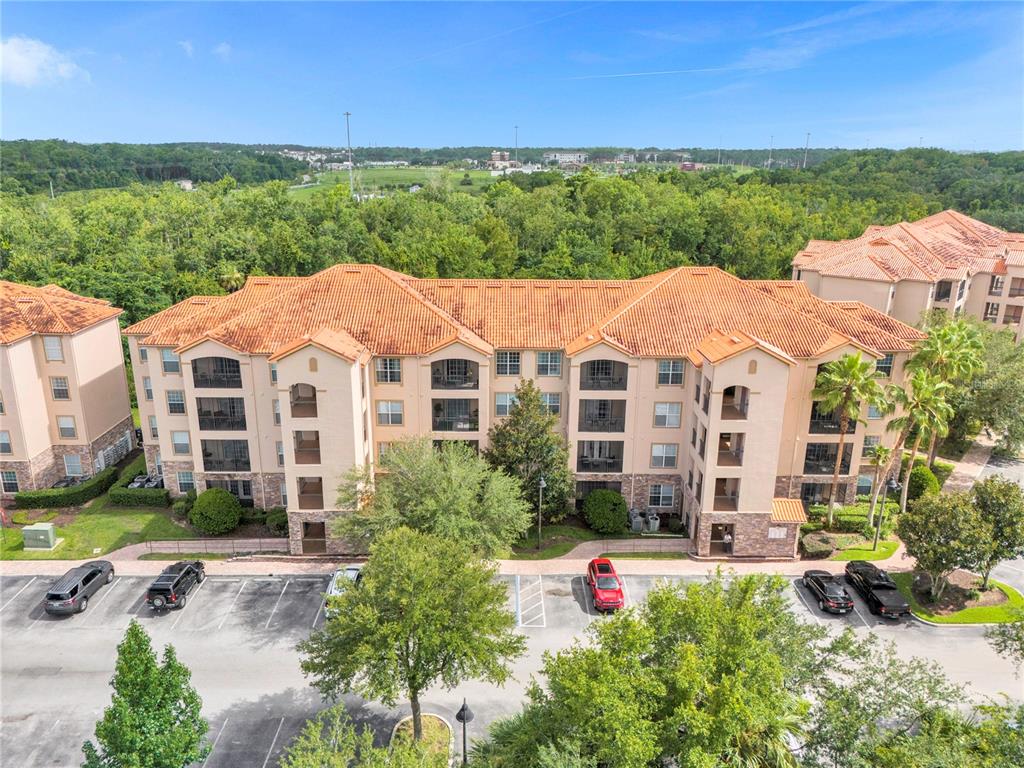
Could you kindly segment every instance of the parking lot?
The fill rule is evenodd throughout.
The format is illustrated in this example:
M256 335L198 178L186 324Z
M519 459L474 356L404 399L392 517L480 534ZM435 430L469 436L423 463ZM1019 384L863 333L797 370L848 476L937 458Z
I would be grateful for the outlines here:
M118 643L132 618L137 618L152 636L156 648L172 642L182 660L193 672L193 682L203 699L213 750L203 765L212 768L270 768L305 720L325 705L299 672L295 643L323 623L326 576L277 576L266 574L241 577L210 576L191 594L184 610L155 614L142 602L150 577L118 577L94 596L86 613L67 617L50 617L42 611L42 598L54 577L11 577L0 580L0 630L2 634L2 673L0 747L6 766L79 766L82 742L89 738L110 697L109 684ZM528 653L513 665L514 678L503 689L471 681L453 691L433 690L426 695L423 708L452 719L465 695L477 716L470 734L481 735L487 722L518 710L527 682L540 669L542 654L569 646L592 622L600 621L582 575L499 577L508 588L508 604L528 642ZM1024 699L1024 689L1011 666L991 652L978 627L932 627L907 619L895 623L872 616L856 594L854 612L841 616L823 615L796 578L789 593L793 610L802 617L837 630L847 625L860 635L872 631L895 643L900 655L933 658L956 681L970 684L979 695L1007 694ZM347 701L355 719L385 737L404 708L389 709L352 698ZM642 602L660 577L622 576L627 607Z

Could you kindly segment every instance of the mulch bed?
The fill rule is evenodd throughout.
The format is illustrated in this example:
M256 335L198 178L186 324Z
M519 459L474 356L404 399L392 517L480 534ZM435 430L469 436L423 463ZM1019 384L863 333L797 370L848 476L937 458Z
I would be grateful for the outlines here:
M979 592L981 577L966 571L958 570L949 576L948 583L938 603L932 603L929 595L930 581L927 575L918 573L914 575L913 594L923 608L933 615L948 615L962 610L966 608L994 606L1006 603L1008 599L1005 593L991 584L987 591Z

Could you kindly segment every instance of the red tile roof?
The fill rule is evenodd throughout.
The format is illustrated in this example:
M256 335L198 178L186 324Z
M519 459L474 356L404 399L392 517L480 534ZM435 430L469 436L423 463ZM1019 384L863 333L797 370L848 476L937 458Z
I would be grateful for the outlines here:
M73 334L104 320L120 315L122 310L101 299L79 296L55 285L48 285L41 288L0 280L0 343L7 344L35 334Z
M807 518L802 503L799 499L775 498L772 503L772 507L771 522L784 523L807 523Z

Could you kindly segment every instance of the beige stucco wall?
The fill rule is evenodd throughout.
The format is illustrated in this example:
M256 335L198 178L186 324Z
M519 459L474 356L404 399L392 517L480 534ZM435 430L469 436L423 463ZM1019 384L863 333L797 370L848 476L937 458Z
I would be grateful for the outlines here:
M911 326L916 327L920 325L922 314L933 306L934 284L908 280L897 282L895 294L889 314L893 317ZM935 304L935 306L943 306L950 307L956 302L957 294L957 287L954 283L950 302L946 304Z
M820 276L819 284L816 289L808 284L811 291L820 298L829 301L859 301L884 313L888 313L892 302L892 284L887 282L846 278L830 276Z

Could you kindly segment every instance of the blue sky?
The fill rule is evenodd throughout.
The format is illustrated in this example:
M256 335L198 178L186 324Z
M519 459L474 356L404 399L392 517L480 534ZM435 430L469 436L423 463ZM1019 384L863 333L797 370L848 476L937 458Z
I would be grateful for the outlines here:
M224 141L343 145L343 111L351 110L354 145L510 145L517 123L521 145L590 146L594 145L748 147L801 146L808 131L814 146L939 146L955 149L1022 149L1024 136L1024 3L941 3L382 3L4 3L2 129L4 138L62 138L81 141Z

